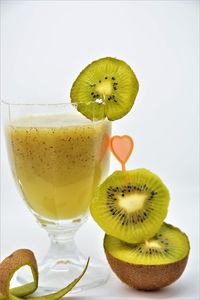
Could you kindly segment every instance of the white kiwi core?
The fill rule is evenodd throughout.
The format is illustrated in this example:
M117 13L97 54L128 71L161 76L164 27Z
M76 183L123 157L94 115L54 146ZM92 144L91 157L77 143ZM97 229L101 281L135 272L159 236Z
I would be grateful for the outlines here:
M113 87L112 86L111 82L109 81L104 81L100 83L99 83L96 88L96 91L100 94L106 96L108 96L112 94Z
M159 241L154 239L147 241L145 241L145 246L149 248L160 248L158 249L162 248L162 247Z
M129 213L131 213L139 210L143 208L146 199L146 195L142 193L131 193L133 194L125 195L124 197L120 195L118 197L118 202L119 206L125 210Z

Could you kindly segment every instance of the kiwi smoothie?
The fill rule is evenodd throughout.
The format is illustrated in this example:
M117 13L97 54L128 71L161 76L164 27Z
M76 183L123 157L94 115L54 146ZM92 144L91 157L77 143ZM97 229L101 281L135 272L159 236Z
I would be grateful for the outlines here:
M50 219L59 220L77 218L85 214L88 209L91 198L95 189L107 173L109 166L109 150L101 161L100 156L103 141L104 134L110 135L110 130L111 126L109 121L103 120L96 122L92 122L81 116L70 114L69 115L41 116L19 119L9 125L8 130L8 135L10 135L10 154L12 166L27 204L38 215Z

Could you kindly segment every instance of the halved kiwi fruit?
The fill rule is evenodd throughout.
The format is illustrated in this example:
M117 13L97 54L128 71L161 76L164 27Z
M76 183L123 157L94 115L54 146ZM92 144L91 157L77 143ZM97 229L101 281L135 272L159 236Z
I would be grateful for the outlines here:
M167 214L169 199L169 193L167 188L158 176L145 169L135 169L137 170L125 171L115 171L111 176L107 178L97 190L92 200L90 208L93 218L106 233L117 238L129 243L138 243L154 236L159 230Z
M139 244L129 244L113 237L105 235L104 242L104 248L109 263L112 269L121 280L133 288L144 290L155 290L166 286L172 283L180 277L184 270L187 263L190 248L187 236L177 228L171 225L164 223L157 234L151 239Z
M88 65L79 75L73 84L70 95L72 102L77 104L77 109L89 119L102 119L106 117L110 120L120 119L129 112L133 105L139 88L138 80L130 66L125 61L110 57L106 57L97 60Z

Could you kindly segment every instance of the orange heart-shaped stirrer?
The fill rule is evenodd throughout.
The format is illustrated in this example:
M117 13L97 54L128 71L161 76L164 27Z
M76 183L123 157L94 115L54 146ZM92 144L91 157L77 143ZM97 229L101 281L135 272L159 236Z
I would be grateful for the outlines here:
M111 137L110 147L111 145L111 150L114 155L122 165L122 171L125 171L125 165L131 154L133 150L134 144L133 140L130 136L126 135L122 136L116 136L118 135Z
M100 155L100 161L102 161L109 146L110 140L110 138L108 134L106 132L103 137L101 150Z

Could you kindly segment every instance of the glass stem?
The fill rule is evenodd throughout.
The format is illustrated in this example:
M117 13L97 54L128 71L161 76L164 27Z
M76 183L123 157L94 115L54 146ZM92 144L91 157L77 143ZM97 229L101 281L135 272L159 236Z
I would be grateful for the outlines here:
M78 223L75 223L69 227L65 227L50 226L49 225L43 226L48 233L50 240L50 246L46 255L42 261L41 264L52 261L51 262L56 265L63 264L71 263L82 264L86 259L79 251L75 242L75 236L77 231L82 224L82 222Z
M50 245L48 253L52 258L57 259L69 259L73 256L75 255L75 256L79 254L74 238L76 233L75 231L74 234L68 235L62 234L49 234L50 241Z

